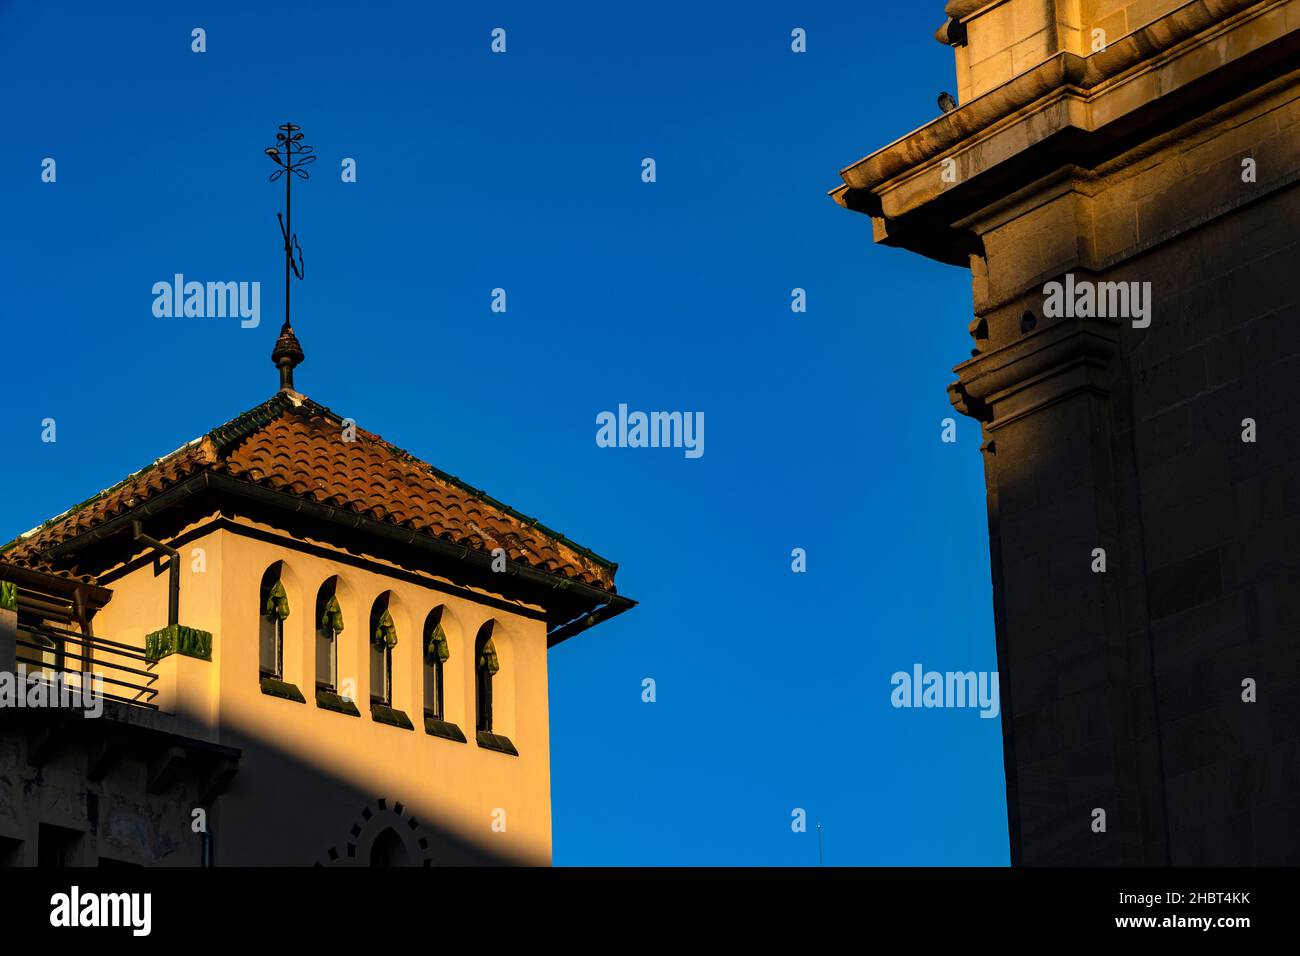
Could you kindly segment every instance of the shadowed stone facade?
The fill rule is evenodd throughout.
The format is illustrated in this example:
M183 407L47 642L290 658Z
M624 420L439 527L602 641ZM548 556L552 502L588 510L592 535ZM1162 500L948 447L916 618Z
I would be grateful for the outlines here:
M955 48L960 107L844 170L835 201L872 217L874 239L972 270L972 356L955 368L952 404L982 424L1012 860L1015 865L1300 864L1300 420L1291 401L1300 365L1300 0L950 0L938 38ZM1124 292L1149 293L1146 316L1044 308L1053 283L1138 283ZM1096 810L1105 811L1105 832L1095 830Z

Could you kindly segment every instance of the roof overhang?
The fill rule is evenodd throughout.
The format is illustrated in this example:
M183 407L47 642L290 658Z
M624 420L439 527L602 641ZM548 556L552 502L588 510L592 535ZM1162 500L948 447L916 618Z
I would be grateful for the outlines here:
M98 586L61 575L9 564L0 555L0 581L12 582L22 588L38 593L59 596L73 603L82 600L91 611L101 608L108 603L112 595L111 589Z
M211 491L245 499L281 512L307 517L460 564L511 582L547 610L549 647L637 605L633 600L573 579L544 571L510 560L504 572L492 572L493 556L486 552L339 508L323 504L217 472L203 471L150 498L141 504L41 552L51 562L70 561L77 555L118 536L131 537L133 522L166 513L202 492Z
M1165 128L1171 128L1233 97L1246 80L1252 90L1300 66L1300 0L1195 0L1085 58L1065 51L840 171L843 184L829 192L840 206L872 216L875 242L902 247L952 265L969 265L969 256L980 251L979 239L964 223L964 219L1063 167L1094 168Z

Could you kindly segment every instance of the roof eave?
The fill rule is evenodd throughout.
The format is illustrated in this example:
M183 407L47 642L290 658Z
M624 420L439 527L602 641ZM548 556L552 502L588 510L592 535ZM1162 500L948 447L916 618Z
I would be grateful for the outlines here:
M477 567L490 568L494 560L491 554L418 531L404 528L363 515L322 504L216 472L204 471L137 506L84 532L41 551L42 556L51 561L65 559L87 547L130 529L132 522L175 506L196 493L209 488L257 501L288 512L304 514L352 529L363 531L385 540L410 546ZM551 633L563 635L547 641L549 647L634 606L636 602L608 590L515 561L508 561L505 573L539 587L561 591L591 604L592 610L572 621L560 625Z

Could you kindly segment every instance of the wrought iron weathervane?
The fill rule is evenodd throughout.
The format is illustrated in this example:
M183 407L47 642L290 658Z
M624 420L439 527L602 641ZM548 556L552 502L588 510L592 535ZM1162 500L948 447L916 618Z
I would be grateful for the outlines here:
M290 272L301 281L303 277L303 260L301 247L291 227L291 186L294 178L310 179L305 167L315 162L314 147L302 143L303 137L299 127L291 123L280 125L276 137L277 145L265 148L265 153L279 166L269 178L272 183L284 177L286 185L286 207L283 216L277 213L283 239L285 258L285 315L283 324L272 355L273 361L280 371L280 390L294 390L293 369L304 360L304 354L290 324Z

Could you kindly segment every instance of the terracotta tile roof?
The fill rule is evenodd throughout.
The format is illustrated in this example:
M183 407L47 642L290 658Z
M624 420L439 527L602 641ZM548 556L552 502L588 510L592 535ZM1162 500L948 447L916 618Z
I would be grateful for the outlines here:
M0 549L0 559L22 566L43 566L42 552L129 511L158 494L203 471L211 471L490 553L496 547L504 548L510 560L613 593L615 565L358 426L354 441L343 441L343 418L298 393L283 392Z

